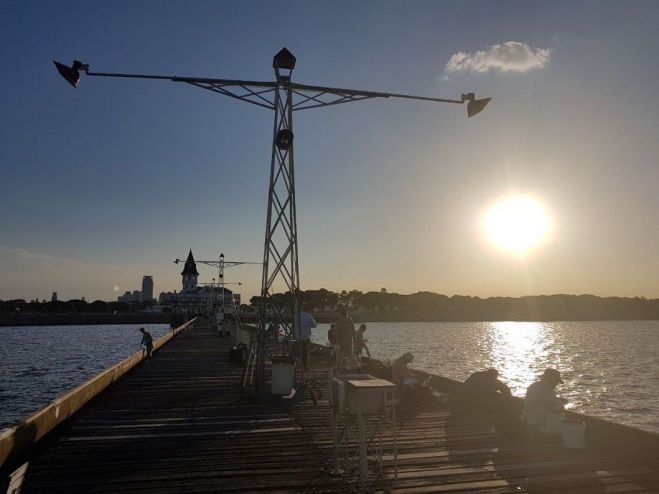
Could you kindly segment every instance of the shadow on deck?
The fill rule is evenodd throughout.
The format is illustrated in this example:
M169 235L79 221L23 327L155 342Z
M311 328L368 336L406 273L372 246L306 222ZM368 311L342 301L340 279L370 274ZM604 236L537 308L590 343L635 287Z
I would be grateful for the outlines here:
M369 489L378 492L427 493L431 492L536 493L659 493L659 459L655 456L634 455L597 447L580 450L568 450L557 440L539 444L527 444L521 436L516 438L501 434L489 424L489 417L484 414L455 415L435 398L420 402L400 400L397 413L398 437L398 476L394 483L393 456L385 456L383 476L370 482ZM293 414L327 457L332 456L330 410L326 395L316 406L306 401L292 407ZM329 362L316 359L313 372L319 381L326 381L327 371L321 368ZM391 444L392 438L390 434L384 438Z

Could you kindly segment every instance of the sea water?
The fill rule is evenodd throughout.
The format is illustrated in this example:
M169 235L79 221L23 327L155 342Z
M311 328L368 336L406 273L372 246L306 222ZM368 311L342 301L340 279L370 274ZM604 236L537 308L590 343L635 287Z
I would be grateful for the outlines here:
M51 326L0 327L0 430L29 415L67 391L86 381L139 350L141 338L140 327L146 327L155 340L171 330L168 324L142 325Z

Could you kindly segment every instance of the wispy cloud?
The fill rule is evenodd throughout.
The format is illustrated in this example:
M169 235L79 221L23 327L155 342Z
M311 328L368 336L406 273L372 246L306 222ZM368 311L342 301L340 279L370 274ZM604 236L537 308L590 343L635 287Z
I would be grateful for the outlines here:
M178 289L180 284L177 270L169 267L134 264L116 264L90 263L31 252L23 249L16 249L0 246L0 274L3 282L0 286L0 299L26 298L49 298L52 291L57 291L61 299L85 297L89 300L97 299L112 300L127 290L141 290L141 279L144 274L153 275L156 287L155 294L162 290Z
M508 41L501 44L493 45L485 49L470 53L460 52L453 54L445 66L444 75L461 72L482 73L492 70L498 70L502 72L518 72L523 73L531 70L540 69L546 66L549 61L551 53L551 49L533 48L525 43L514 41Z

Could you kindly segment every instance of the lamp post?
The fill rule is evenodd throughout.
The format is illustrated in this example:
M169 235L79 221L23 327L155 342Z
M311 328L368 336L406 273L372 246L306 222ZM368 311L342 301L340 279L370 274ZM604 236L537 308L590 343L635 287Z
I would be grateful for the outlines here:
M53 61L59 73L72 87L77 87L82 72L89 77L106 77L172 81L194 86L274 111L274 125L272 141L265 238L264 244L259 331L252 348L255 358L249 358L242 375L254 376L246 384L247 391L259 393L265 381L264 370L268 350L265 345L265 336L269 318L272 324L279 324L290 338L299 333L300 311L297 296L300 286L295 190L293 112L377 98L389 98L406 99L434 103L467 104L467 116L471 117L482 111L492 98L476 99L474 92L462 94L460 99L449 99L403 94L299 84L292 81L292 74L297 58L285 47L274 56L273 65L275 81L261 81L100 72L92 72L88 65L76 60L69 66ZM277 289L284 291L287 299L283 304L273 303L272 296Z

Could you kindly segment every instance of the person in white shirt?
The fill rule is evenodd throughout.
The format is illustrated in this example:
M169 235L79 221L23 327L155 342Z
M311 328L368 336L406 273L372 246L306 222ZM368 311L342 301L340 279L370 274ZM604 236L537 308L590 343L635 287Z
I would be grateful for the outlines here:
M308 366L308 355L310 343L311 329L317 327L317 324L314 318L310 313L306 311L307 307L305 306L303 310L300 310L300 328L299 335L301 350L302 364L306 369Z
M349 317L347 308L343 306L337 306L337 317L335 322L334 345L336 360L336 367L337 373L341 373L345 371L352 371L359 370L360 366L354 354L353 350L355 330L354 325L354 321Z
M527 426L530 430L536 431L545 427L547 415L552 414L560 413L565 410L564 405L562 400L556 396L555 391L556 386L563 382L559 371L548 367L538 381L530 385L527 390L524 403L524 408Z

